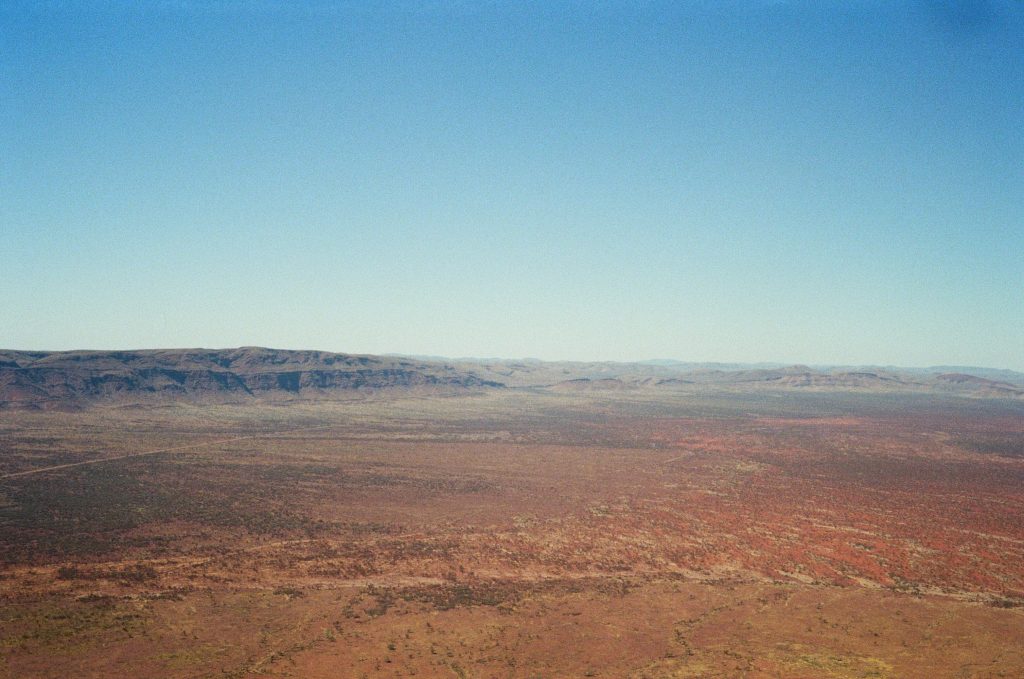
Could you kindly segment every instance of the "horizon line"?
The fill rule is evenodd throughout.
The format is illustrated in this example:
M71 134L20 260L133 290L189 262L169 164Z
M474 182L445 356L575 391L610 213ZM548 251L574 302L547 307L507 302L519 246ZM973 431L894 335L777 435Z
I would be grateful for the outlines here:
M328 349L275 347L255 344L216 347L210 346L149 347L117 348L31 349L0 348L0 352L33 353L49 354L182 351L225 351L251 349L292 352L316 352L357 356L372 356L396 358L406 358L428 361L473 362L509 362L516 361L546 363L643 365L654 366L659 364L685 366L735 366L765 368L805 367L810 369L865 368L915 370L966 369L1009 372L1024 375L1024 370L1014 368L980 365L958 362L933 363L929 365L909 365L881 362L819 362L763 360L750 361L736 360L688 360L664 357L655 357L631 360L615 359L588 359L542 358L534 356L453 356L425 353L337 351Z

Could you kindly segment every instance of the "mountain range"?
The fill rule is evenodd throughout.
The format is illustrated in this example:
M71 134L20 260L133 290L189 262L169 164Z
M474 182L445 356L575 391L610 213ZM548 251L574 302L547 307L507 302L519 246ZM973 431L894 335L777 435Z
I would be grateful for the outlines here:
M231 349L182 349L111 351L26 351L0 350L0 408L25 407L37 408L80 407L91 404L180 400L215 402L359 397L378 392L442 393L503 389L542 389L557 392L657 389L778 389L933 392L979 398L1024 399L1024 374L1013 371L966 367L910 368L780 366L775 364L704 364L667 360L655 360L633 363L609 362L551 362L534 359L513 360L361 355L314 351L243 347Z

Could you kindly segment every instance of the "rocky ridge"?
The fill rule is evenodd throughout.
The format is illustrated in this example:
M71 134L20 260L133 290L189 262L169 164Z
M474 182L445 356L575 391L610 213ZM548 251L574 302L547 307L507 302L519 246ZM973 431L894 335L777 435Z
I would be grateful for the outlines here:
M277 399L311 398L344 393L362 393L384 389L458 390L502 387L501 383L479 378L441 362L424 362L409 359L312 351L291 351L253 347L220 350L188 349L121 351L76 351L62 352L0 351L0 407L25 406L82 405L93 402L174 399L228 401L258 398Z

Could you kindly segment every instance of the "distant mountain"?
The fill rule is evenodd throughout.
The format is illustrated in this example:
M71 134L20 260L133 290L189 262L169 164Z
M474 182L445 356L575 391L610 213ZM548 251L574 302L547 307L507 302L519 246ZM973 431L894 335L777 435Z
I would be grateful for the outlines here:
M690 362L673 359L648 359L636 362L637 365L693 369L743 370L750 369L764 369L779 368L786 367L784 363L767 362L751 363L696 362Z
M976 395L982 395L992 397L1019 397L1024 395L1024 387L1002 381L998 381L963 373L936 374L935 379L939 382L955 387L971 389Z
M730 364L688 363L666 360L647 361L636 363L597 362L591 363L575 362L489 361L457 363L458 367L484 379L503 382L508 387L547 388L560 392L569 392L647 389L689 389L715 387L732 390L787 389L881 392L928 392L987 398L1024 398L1024 385L966 374L963 379L946 374L937 375L925 369L881 368L814 368L803 365L781 366L774 364Z
M315 398L341 393L357 393L384 389L435 390L494 388L503 384L466 373L446 363L315 351L292 351L252 347L220 350L188 349L121 351L74 351L64 352L0 351L0 407L23 406L83 405L99 401L126 401L176 399L223 401L259 398L272 399Z
M1008 371L966 369L939 373L917 368L825 368L800 365L687 363L663 360L634 363L604 362L547 362L534 359L433 359L244 347L235 349L184 349L121 351L0 351L0 407L78 407L96 403L128 403L179 400L206 402L348 398L382 390L416 393L439 393L502 388L542 389L560 392L721 389L734 391L779 390L889 392L925 392L980 398L1024 399L1024 375Z
M1024 373L1005 369L999 369L965 366L935 366L926 369L928 372L936 374L948 374L953 373L962 374L966 374L991 380L1010 383L1018 387L1024 387Z

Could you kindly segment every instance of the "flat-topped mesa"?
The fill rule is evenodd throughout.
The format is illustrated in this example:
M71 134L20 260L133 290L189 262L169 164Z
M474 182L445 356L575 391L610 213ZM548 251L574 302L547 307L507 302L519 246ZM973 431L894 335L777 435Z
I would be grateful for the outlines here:
M307 398L354 395L383 388L432 391L465 390L503 387L502 383L481 378L442 362L419 361L406 358L343 354L320 351L293 351L251 347L218 350L200 349L41 352L31 351L0 351L0 407L78 407L97 402L128 402L172 399L226 401L245 399Z
M936 379L941 381L958 384L972 384L981 386L1009 388L1014 389L1015 386L1006 382L993 380L968 374L960 373L948 373L944 374L936 374Z

